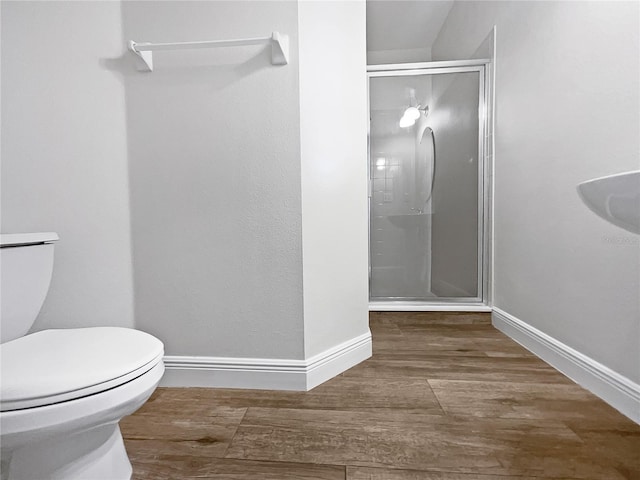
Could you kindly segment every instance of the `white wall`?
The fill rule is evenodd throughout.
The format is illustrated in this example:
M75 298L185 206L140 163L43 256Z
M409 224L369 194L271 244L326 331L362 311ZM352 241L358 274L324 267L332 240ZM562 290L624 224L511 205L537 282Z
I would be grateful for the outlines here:
M371 50L367 51L367 64L370 65L389 64L398 63L406 63L427 62L431 60L431 50L428 46L423 48L402 49L380 50Z
M170 357L202 357L276 361L302 375L303 385L313 386L370 354L368 331L367 264L365 24L364 2L304 2L298 12L298 2L163 2L165 1L2 3L2 211L3 231L55 230L61 234L52 288L36 328L103 325L127 325L158 335ZM268 45L154 53L154 73L137 72L133 55L125 49L128 40L162 42L269 36L273 30L290 36L290 64L273 66ZM306 360L355 340L357 348L348 347L330 367L306 372ZM304 29L303 64L298 63L298 26ZM248 371L249 384L258 374Z
M133 326L133 300L124 90L122 79L107 68L108 59L120 56L124 50L120 25L120 3L114 2L2 2L2 211L2 232L57 231L61 239L56 245L54 274L50 291L34 329L100 325Z
M639 4L635 2L456 2L433 48L434 60L469 58L496 23L497 29L495 192L495 306L637 383L640 379L640 253L638 237L610 225L590 212L577 196L575 185L591 178L638 168L640 140L639 83Z
M426 1L420 0L398 2L397 0L376 0L366 2L367 64L427 62L431 59L431 47L437 35L453 4L453 0Z
M366 137L367 133L365 2L338 2L306 1L299 4L300 61L300 129L302 189L302 208L305 354L307 358L368 332L367 175Z
M124 39L155 42L228 39L269 35L275 30L291 37L291 62L284 66L272 66L269 47L256 46L174 52L154 52L154 73L136 73L125 65L126 83L137 325L163 339L168 355L304 359L303 342L302 249L297 32L297 2L141 2L123 3Z

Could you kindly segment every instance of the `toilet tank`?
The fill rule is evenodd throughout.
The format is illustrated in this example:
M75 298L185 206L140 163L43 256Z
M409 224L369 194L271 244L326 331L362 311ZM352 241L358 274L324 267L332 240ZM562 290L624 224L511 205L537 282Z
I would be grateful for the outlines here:
M58 240L57 233L46 233L10 234L0 234L0 344L24 336L32 326L42 306L50 285L53 267L54 247L53 242Z

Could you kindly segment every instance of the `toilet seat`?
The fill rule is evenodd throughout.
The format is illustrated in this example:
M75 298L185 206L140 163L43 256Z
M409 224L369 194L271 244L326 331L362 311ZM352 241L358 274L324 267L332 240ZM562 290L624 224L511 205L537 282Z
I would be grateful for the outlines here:
M46 330L25 336L0 345L0 360L2 381L0 385L0 411L10 411L44 406L84 397L120 386L148 372L161 361L163 354L163 344L153 336L137 330L117 327L92 327L74 329Z

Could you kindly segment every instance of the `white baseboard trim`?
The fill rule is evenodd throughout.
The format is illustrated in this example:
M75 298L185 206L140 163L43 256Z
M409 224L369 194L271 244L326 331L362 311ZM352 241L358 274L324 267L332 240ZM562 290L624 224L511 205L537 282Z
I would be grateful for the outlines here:
M598 362L504 311L495 307L492 316L492 322L495 327L583 387L590 391L634 421L640 424L640 385L614 371Z
M189 356L164 356L165 371L159 386L174 387L207 387L307 391L365 360L371 356L372 352L371 334L368 332L304 360L245 358Z

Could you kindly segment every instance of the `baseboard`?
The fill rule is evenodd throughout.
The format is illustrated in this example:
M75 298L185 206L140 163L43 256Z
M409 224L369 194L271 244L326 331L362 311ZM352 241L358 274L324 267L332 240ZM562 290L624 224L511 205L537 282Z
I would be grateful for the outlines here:
M640 385L614 371L607 367L504 311L495 307L492 316L492 322L495 327L586 389L590 391L634 421L640 424Z
M313 388L371 357L372 353L372 345L371 332L366 333L325 351L306 360L306 390L310 390Z
M159 385L170 387L204 387L284 390L307 391L365 360L371 356L372 352L371 334L368 332L305 360L184 356L165 356L164 360L166 371Z

